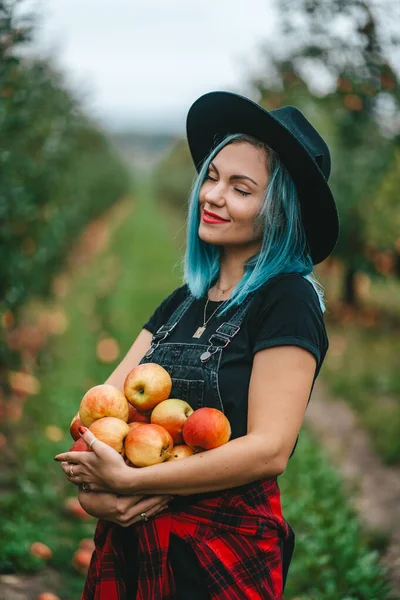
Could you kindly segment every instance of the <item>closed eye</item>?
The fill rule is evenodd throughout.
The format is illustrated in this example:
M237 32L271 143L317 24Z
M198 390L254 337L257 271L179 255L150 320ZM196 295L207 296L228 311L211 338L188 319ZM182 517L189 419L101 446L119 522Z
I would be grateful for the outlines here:
M237 188L234 188L234 190L244 197L249 195L252 193L250 192L246 192ZM217 180L213 178L208 174L205 177L206 180L210 180L214 182L218 181Z

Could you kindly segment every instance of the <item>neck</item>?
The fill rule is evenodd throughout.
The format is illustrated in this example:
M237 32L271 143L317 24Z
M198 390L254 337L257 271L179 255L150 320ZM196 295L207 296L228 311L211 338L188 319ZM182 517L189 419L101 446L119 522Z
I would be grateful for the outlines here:
M220 270L218 279L216 283L217 287L223 290L236 286L238 282L242 279L244 272L244 263L259 250L259 247L255 248L253 245L251 248L247 247L224 247L221 252L220 263Z

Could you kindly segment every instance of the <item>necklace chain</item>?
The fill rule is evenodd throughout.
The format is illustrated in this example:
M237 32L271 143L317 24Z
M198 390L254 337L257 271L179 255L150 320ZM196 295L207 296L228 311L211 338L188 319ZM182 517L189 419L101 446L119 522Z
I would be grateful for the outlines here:
M207 308L210 300L207 296L207 300L205 304L203 316L203 325L197 328L193 336L192 337L196 338L200 338L209 322L218 310L224 305L227 300L223 301L213 312L207 320L206 319L206 314Z

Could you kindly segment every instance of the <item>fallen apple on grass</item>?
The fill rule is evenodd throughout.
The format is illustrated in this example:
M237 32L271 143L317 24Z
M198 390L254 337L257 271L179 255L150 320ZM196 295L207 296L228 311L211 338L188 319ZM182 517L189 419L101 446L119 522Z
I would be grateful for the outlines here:
M168 398L172 388L172 381L168 372L160 365L156 363L144 363L137 366L130 371L126 377L124 384L124 392L126 397L131 404L141 412L147 411L152 409L159 403Z
M64 505L65 510L72 515L80 520L89 520L94 518L84 510L79 502L78 498L74 497L70 497L65 500Z
M90 425L89 429L95 436L99 440L107 444L121 454L124 450L124 440L131 430L128 424L124 421L118 418L112 417L105 417L95 421Z
M32 555L41 560L49 560L52 558L53 554L52 550L45 544L41 542L33 542L30 547L30 551Z
M78 548L74 553L72 558L71 565L76 571L82 575L84 575L87 573L91 560L93 551L89 549L85 548Z
M125 454L131 463L137 467L143 467L164 462L171 456L171 451L173 447L173 440L170 434L161 426L154 424L141 424L140 426L130 430L124 442Z
M114 386L107 384L102 384L90 388L83 397L79 409L79 416L84 426L89 427L98 419L106 417L114 417L120 419L126 423L128 422L129 412L129 407L127 399L122 391Z
M160 425L168 431L172 437L175 445L183 443L182 430L184 424L189 416L194 412L191 406L185 401L178 399L168 399L159 403L153 410L151 414L151 423Z
M209 450L221 446L229 441L231 434L231 429L229 421L225 415L220 411L216 409L207 407L203 407L194 411L188 418L185 423L182 431L184 442L195 451Z

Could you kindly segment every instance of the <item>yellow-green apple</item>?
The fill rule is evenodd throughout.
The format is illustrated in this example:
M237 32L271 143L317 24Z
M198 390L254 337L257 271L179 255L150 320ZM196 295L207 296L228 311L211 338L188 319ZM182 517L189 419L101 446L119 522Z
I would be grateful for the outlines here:
M194 454L194 451L188 446L184 444L180 444L174 446L171 452L171 457L167 460L170 461L177 460Z
M70 425L70 433L72 437L75 441L80 439L80 435L78 429L79 426L82 426L82 422L79 415L79 410L73 418Z
M113 417L121 419L127 423L129 414L129 407L128 402L123 392L114 386L107 384L102 384L90 388L83 397L79 409L79 414L82 424L89 428L91 424L98 419L105 417Z
M112 417L104 417L97 420L88 428L94 434L96 438L105 443L121 454L124 449L123 443L130 430L129 425L124 421L118 418Z
M183 427L183 438L185 443L195 451L208 450L221 446L229 441L231 434L231 429L229 421L225 415L217 409L207 407L203 407L194 411L186 421Z
M183 444L182 428L188 417L194 412L191 406L186 401L178 399L168 399L159 403L153 410L151 414L151 423L160 425L166 429L172 437L175 444Z
M131 429L126 438L124 444L126 456L132 464L138 467L143 467L148 466L166 461L171 455L171 451L173 447L173 440L170 434L161 426L154 424L142 424L138 427Z
M150 419L151 411L147 411L141 412L129 402L128 403L129 410L128 423L135 422L150 423Z
M75 452L92 451L88 444L82 438L78 439L73 444L69 450L71 452Z
M141 412L151 410L160 402L168 398L172 388L172 381L170 375L162 366L155 363L144 363L139 365L130 371L127 376L124 383L124 393L129 402Z

